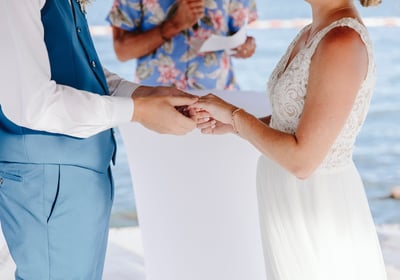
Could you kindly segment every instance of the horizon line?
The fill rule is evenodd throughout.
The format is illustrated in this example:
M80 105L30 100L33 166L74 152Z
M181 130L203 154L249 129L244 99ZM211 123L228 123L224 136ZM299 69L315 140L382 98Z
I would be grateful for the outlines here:
M310 18L296 18L294 19L281 19L261 20L257 20L253 22L248 25L248 29L286 29L301 28L312 22ZM367 27L400 27L400 17L364 17L363 21ZM90 25L90 31L93 36L107 36L111 35L111 27L107 25Z

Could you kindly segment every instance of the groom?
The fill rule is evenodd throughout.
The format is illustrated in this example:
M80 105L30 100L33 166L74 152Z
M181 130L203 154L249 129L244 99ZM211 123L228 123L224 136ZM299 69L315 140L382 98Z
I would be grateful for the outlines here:
M100 280L102 276L110 214L113 198L113 186L109 163L115 155L115 142L112 127L131 121L138 122L148 128L161 133L184 134L195 127L195 122L181 114L174 108L196 103L196 98L172 88L139 86L123 80L103 69L93 46L85 16L85 0L49 0L15 1L1 0L0 5L2 48L0 54L0 74L2 88L0 92L0 221L12 256L17 266L16 279L33 280Z

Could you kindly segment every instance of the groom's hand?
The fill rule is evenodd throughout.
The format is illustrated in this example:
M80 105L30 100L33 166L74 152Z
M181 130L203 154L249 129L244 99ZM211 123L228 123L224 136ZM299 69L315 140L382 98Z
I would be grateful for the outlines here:
M179 110L195 103L198 99L198 97L191 95L172 87L148 87L142 86L135 90L132 96L135 108L132 121L138 122L149 129L164 134L183 135L193 130L196 126L196 122L190 118L181 113Z

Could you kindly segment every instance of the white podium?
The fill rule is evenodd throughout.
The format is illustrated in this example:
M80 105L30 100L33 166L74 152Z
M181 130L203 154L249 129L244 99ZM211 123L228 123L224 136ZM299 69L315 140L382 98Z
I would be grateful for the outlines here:
M130 124L119 127L128 156L145 252L146 280L266 280L265 276L259 228L255 181L256 164L260 153L248 143L236 135L224 135L220 136L204 135L197 131L192 132L185 136L161 135L150 131L137 124ZM216 94L258 116L263 116L270 113L266 94L259 92L216 92Z

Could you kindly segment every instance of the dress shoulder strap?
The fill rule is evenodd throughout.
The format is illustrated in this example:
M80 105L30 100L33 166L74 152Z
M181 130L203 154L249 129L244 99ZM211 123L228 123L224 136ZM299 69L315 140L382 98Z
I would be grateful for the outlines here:
M311 43L310 50L311 48L313 53L317 47L319 43L326 34L333 29L339 27L347 27L351 28L357 32L360 36L369 51L370 51L372 45L366 27L357 20L357 19L349 17L345 17L333 22L324 28L322 29L316 34Z
M351 28L357 32L364 43L367 49L369 60L369 72L374 69L374 60L372 44L366 27L361 23L357 19L349 17L345 17L333 22L324 28L319 31L312 40L309 48L309 52L311 56L312 56L319 44L319 43L328 32L335 28L340 27L347 27Z

